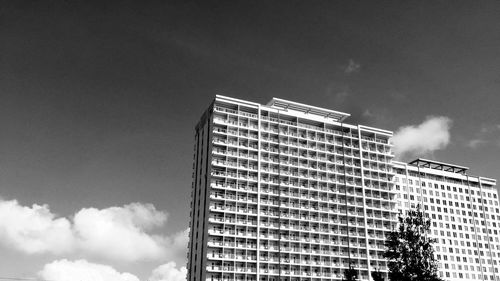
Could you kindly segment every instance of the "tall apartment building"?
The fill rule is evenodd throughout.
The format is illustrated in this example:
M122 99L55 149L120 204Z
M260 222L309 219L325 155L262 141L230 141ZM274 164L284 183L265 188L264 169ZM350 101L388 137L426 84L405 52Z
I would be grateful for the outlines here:
M398 208L404 211L420 205L425 213L432 219L432 236L438 240L435 246L435 255L440 264L440 276L446 280L500 280L500 212L495 180L483 177L471 176L466 173L469 168L425 159L418 159L409 163L393 162L395 188L399 191L398 198Z
M393 182L391 145L389 140L393 132L364 126L344 123L349 114L274 98L266 105L221 96L217 96L196 127L196 141L194 157L190 236L188 263L188 281L210 281L241 280L258 281L341 280L343 271L351 264L357 269L362 280L368 280L370 270L386 271L386 262L383 258L385 236L397 221L396 193Z
M500 215L494 179L466 175L467 167L420 159L407 163L393 161L390 139L393 132L360 125L352 125L344 122L349 114L275 98L265 105L217 95L196 126L196 140L194 156L190 235L188 262L188 281L316 281L341 280L343 271L351 264L357 269L361 280L370 280L369 273L376 270L387 273L387 263L383 257L385 236L396 226L398 213L420 204L427 215L432 218L432 234L438 241L435 254L440 263L440 274L446 280L500 280L500 239Z

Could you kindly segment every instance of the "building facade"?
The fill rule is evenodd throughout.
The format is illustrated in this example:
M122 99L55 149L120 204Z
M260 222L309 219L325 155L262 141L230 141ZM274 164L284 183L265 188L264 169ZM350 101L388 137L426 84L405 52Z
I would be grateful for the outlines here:
M500 266L500 212L495 179L466 175L469 168L425 159L418 159L409 163L393 162L395 188L399 191L398 198L398 208L404 211L420 205L426 214L432 221L432 237L438 240L435 246L435 255L440 264L440 276L446 280L500 280L499 270Z
M469 280L481 277L495 278L498 254L498 224L493 224L490 219L498 209L498 200L494 191L495 182L490 179L470 177L459 171L437 170L434 164L427 167L421 162L407 164L393 161L390 139L393 132L370 127L345 123L349 114L275 98L265 105L217 95L196 126L191 209L190 238L188 253L188 281L224 281L228 280L269 281L308 281L341 280L343 271L351 265L357 270L361 280L370 280L370 272L377 270L387 273L387 263L383 257L385 237L397 223L398 212L421 203L433 218L435 235L441 240L436 252L442 266L442 275L448 280ZM467 226L467 237L478 239L474 244L466 238L465 224L461 224L464 238L456 241L446 235L456 233L460 224L449 221L457 209L447 215L437 210L439 203L428 204L430 191L419 186L417 198L415 184L418 179L418 184L445 186L446 201L463 203L475 217L470 219L473 224ZM454 188L465 190L463 183L469 185L469 196L463 194L463 201L456 201ZM443 183L456 177L461 178L461 185ZM471 270L470 257L479 259ZM421 176L437 178L443 177L444 181L425 179ZM479 200L476 204L466 203L468 199ZM465 270L464 256L469 264Z

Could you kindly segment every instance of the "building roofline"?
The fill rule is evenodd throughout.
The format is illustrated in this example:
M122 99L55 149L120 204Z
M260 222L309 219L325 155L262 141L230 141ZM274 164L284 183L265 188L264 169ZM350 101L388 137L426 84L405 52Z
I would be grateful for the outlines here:
M318 107L304 104L286 100L273 97L267 104L268 106L280 109L289 109L301 112L308 114L309 113L327 118L331 118L338 122L342 122L351 115L350 114L342 112Z
M359 128L366 130L373 131L376 133L384 134L388 136L393 136L393 132L391 131L377 128L364 125L359 125Z
M428 168L439 170L456 173L465 174L465 172L470 169L467 167L452 164L431 160L420 158L419 158L407 163L411 165L419 167Z
M215 100L222 101L236 102L237 103L244 104L256 107L258 107L261 105L258 103L245 100L239 99L217 94L215 97Z

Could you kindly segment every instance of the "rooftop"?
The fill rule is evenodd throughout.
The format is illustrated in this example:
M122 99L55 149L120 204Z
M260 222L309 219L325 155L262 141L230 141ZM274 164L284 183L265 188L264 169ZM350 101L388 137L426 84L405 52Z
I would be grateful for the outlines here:
M350 114L342 112L327 109L313 106L299 103L282 99L276 98L272 98L272 100L268 102L267 106L285 110L289 110L288 109L301 112L307 114L311 114L324 117L325 118L331 118L335 121L339 122L343 122L346 118L350 116Z
M451 164L425 159L419 158L417 159L412 161L407 164L412 165L419 167L434 169L439 170L456 173L465 174L465 173L469 168L467 167Z

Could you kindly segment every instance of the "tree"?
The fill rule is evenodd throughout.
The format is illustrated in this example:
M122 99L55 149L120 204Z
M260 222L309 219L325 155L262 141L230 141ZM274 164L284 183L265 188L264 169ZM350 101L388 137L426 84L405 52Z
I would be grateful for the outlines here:
M343 280L348 281L356 281L358 277L357 269L356 271L352 266L352 264L350 264L348 270L347 268L344 272L344 275Z
M377 269L377 271L375 271L371 272L371 274L373 281L384 281L383 273L381 272Z
M390 233L385 242L386 250L383 256L388 259L389 279L393 281L443 281L438 277L437 270L438 266L434 256L434 252L432 244L437 242L427 236L430 232L431 220L425 217L419 205L416 210L409 210L406 216L400 214L398 228Z

